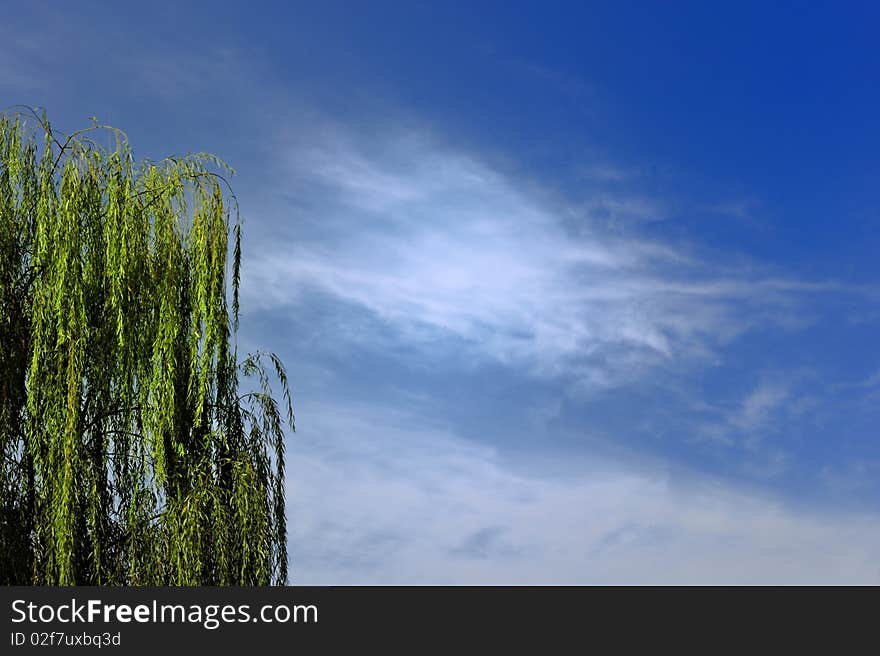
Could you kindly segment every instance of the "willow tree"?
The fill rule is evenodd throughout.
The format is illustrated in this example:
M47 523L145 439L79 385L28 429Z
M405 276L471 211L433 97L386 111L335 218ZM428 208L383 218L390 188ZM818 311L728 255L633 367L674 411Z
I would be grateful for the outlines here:
M0 583L63 585L257 585L286 583L287 567L284 489L284 425L294 421L285 372L277 356L260 353L239 358L235 344L239 307L240 223L237 203L223 175L233 171L213 155L202 154L159 161L135 161L125 133L96 123L66 137L53 130L44 114L21 112L0 114L0 470ZM280 404L273 394L273 378L281 388Z

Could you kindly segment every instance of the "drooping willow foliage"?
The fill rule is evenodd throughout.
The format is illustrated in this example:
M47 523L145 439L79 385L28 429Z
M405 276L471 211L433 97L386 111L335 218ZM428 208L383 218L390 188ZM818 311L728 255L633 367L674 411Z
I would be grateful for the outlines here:
M32 112L0 113L0 514L0 584L85 585L258 585L287 583L287 564L284 489L284 423L294 424L285 370L276 356L261 353L239 359L235 346L241 249L237 201L216 169L232 173L219 159L206 154L137 163L122 131L97 124L66 137L52 129L45 115ZM281 385L281 404L273 397L272 377ZM96 136L104 136L108 146L98 146Z

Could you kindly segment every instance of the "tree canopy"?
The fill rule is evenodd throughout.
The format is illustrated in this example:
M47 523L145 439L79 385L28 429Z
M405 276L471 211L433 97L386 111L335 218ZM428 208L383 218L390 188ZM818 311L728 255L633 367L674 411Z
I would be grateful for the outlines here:
M294 426L286 372L277 356L265 352L239 357L234 336L238 326L241 228L238 205L226 178L234 172L218 158L204 153L155 161L136 161L124 132L92 120L92 126L66 136L52 128L44 113L27 110L0 113L0 511L0 584L85 585L258 585L287 583L284 472L284 425ZM274 396L273 378L282 395Z

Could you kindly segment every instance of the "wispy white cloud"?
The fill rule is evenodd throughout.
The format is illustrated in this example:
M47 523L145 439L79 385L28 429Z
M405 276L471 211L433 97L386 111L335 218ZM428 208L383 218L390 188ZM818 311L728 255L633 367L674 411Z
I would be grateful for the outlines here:
M624 223L661 220L667 217L669 211L660 200L632 195L631 193L610 193L597 191L587 200L582 201L571 210L586 220L595 221L605 225L614 226Z
M814 422L820 420L816 413L821 411L823 404L814 387L818 379L816 372L803 368L786 371L764 372L757 374L758 381L732 400L715 400L711 402L704 398L694 399L689 405L695 416L705 418L694 425L693 432L695 437L743 449L752 456L760 456L760 461L752 461L746 468L753 474L778 474L787 467L790 454L786 450L794 444L793 439L801 428L800 421L811 418Z
M775 409L788 399L790 394L789 386L785 384L764 382L750 392L736 412L731 415L729 419L732 425L741 430L753 432L761 428L770 418Z
M638 177L641 173L637 168L626 167L606 163L600 164L585 166L579 170L579 176L587 181L602 183L620 183L628 181Z
M446 148L420 131L393 130L370 139L356 138L342 129L324 127L305 136L282 134L286 154L283 166L285 184L299 201L297 222L302 226L292 238L275 237L261 245L261 257L244 272L249 303L266 308L299 304L310 291L317 291L368 310L414 342L435 342L438 337L460 340L462 352L522 367L538 376L567 376L585 389L612 386L637 378L649 367L717 356L717 348L756 326L797 324L798 295L820 291L821 287L771 276L755 267L733 269L702 261L692 253L640 237L601 229L582 209L500 173L471 155ZM619 212L651 213L650 202L633 197L594 200Z
M303 424L292 446L289 472L293 583L529 583L877 583L880 577L875 555L880 543L880 518L870 515L810 512L793 508L762 494L707 480L698 480L658 467L640 469L608 461L584 462L581 475L559 479L507 466L495 450L462 440L446 427L396 409L322 405L303 409L311 421Z

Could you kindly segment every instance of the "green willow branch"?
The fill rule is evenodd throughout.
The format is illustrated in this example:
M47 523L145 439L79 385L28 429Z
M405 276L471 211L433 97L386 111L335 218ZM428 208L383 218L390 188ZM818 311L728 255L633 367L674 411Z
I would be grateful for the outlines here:
M233 338L237 325L241 234L238 203L223 172L234 173L224 162L207 153L136 163L124 131L97 123L66 136L53 130L45 114L26 106L17 113L0 113L0 464L0 552L4 554L0 584L77 585L259 585L287 583L287 560L284 473L285 430L295 428L287 375L277 356L261 353L239 359ZM103 150L88 134L107 129L115 136L115 149ZM231 286L232 308L226 306Z

